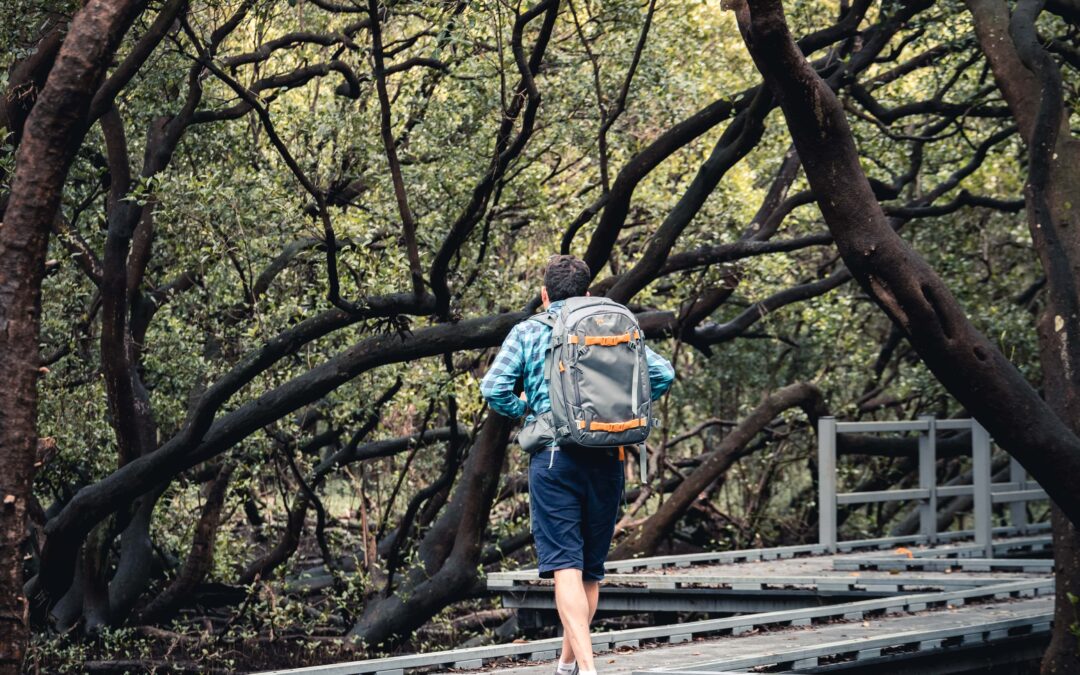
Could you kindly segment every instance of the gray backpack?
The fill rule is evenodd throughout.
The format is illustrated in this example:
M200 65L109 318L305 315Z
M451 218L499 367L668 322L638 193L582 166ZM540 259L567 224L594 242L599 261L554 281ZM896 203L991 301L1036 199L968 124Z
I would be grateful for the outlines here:
M552 328L551 340L546 352L544 366L552 409L550 417L541 414L534 429L522 435L540 438L519 438L523 447L547 444L610 448L644 443L656 421L651 417L651 386L643 336L635 315L623 305L601 297L586 297L567 298L557 318L545 312L530 318Z

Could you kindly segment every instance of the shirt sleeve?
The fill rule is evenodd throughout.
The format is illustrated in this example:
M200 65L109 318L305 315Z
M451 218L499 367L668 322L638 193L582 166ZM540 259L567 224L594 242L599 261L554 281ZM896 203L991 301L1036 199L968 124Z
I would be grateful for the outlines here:
M482 394L492 409L504 416L514 419L521 417L525 413L527 406L513 391L516 383L523 373L523 346L519 337L517 325L515 326L505 339L491 367L482 380L480 386Z
M651 396L652 400L656 400L669 390L674 380L675 375L674 370L669 361L646 346L646 358L649 370L649 374L651 386Z

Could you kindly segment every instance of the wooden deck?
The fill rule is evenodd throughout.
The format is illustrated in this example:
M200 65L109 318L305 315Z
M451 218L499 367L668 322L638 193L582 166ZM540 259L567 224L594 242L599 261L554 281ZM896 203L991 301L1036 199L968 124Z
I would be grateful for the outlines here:
M1026 503L1047 498L1014 460L1007 483L991 481L992 441L975 420L938 420L928 417L897 422L840 422L827 416L818 423L819 544L609 561L599 611L609 613L664 612L667 617L700 613L714 618L592 634L600 673L682 674L750 672L953 673L981 660L1004 664L1035 659L1047 640L1053 609L1053 584L1048 523L1029 523ZM550 673L562 639L553 638L282 671L318 675L403 675L407 672L445 672ZM850 433L918 433L919 486L913 489L847 493L837 483L836 435ZM839 540L836 515L840 505L915 500L920 517L919 534L852 541ZM490 574L487 587L508 606L555 623L551 582L539 580L535 569ZM941 430L970 429L972 440L972 484L936 485L936 435ZM937 499L971 495L974 528L967 531L937 531ZM1007 504L1010 524L994 526L993 504Z
M804 671L818 666L818 658L850 653L870 667L872 661L897 660L888 650L911 645L924 652L991 643L996 640L1009 640L1011 630L1015 637L1044 635L1048 631L1053 610L1052 597L1036 597L861 618L813 625L770 629L760 628L735 636L699 639L680 644L668 644L647 648L618 650L597 656L598 670L603 673L680 674L706 672L744 672L749 668L777 664L788 664L781 672ZM500 675L549 675L553 669L551 663L490 669ZM899 668L880 672L908 672Z
M701 611L690 604L693 599L741 598L745 611L729 616L593 634L601 673L663 673L744 672L766 666L769 672L815 672L844 671L907 672L880 667L926 659L985 658L989 650L1000 649L1003 659L1034 658L1046 640L1053 611L1051 565L1049 558L980 559L986 548L957 543L929 546L908 545L904 551L884 549L878 539L846 553L823 555L807 547L730 552L720 555L672 556L621 565L636 571L610 573L600 597L663 595L669 603L666 610L677 611L680 600L687 603L682 611ZM403 675L407 672L491 671L501 673L550 673L561 640L556 638L329 665L278 673ZM489 587L505 598L551 598L550 585L528 570L490 575ZM994 541L994 553L1038 554L1049 546L1048 536L1003 537ZM921 666L918 672L936 672L933 667ZM769 605L782 597L787 604Z

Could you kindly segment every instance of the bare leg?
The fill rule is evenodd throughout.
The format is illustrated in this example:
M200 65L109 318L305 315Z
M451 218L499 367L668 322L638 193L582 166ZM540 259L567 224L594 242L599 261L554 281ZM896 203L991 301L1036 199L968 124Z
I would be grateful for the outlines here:
M589 598L589 621L591 624L596 613L596 603L598 602L600 594L600 581L583 581L580 583L584 586L585 592L585 596ZM558 660L562 663L569 663L573 661L573 648L570 644L570 635L565 631L563 631L563 651L562 655Z
M595 614L598 602L599 586L599 582L587 580L581 581L588 599L590 623ZM570 663L575 660L574 651L570 642L568 633L564 632L564 636L560 661L562 663Z
M581 571L575 569L555 570L555 593L556 603L564 630L563 649L560 661L566 664L576 658L580 671L595 671L589 625L597 607L599 584L595 581L583 581Z

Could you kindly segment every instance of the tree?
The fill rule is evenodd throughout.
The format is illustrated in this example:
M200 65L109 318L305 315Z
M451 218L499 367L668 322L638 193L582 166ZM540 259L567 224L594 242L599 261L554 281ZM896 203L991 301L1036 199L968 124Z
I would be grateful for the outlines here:
M0 466L4 467L0 481L3 502L0 529L3 538L0 561L0 666L3 672L19 672L27 638L27 602L23 596L22 553L38 445L36 428L40 295L49 231L58 209L67 171L86 131L89 104L126 29L138 13L137 2L121 0L92 0L75 15L43 87L24 124L9 198L0 229L0 326L0 373L4 374L3 392L0 396Z
M648 482L630 493L641 517L629 524L623 549L648 539L648 547L808 541L814 530L807 498L812 430L798 415L773 419L780 407L758 404L816 391L839 416L963 415L852 279L864 280L833 251L851 246L820 222L819 162L807 161L773 111L783 101L754 68L728 14L625 0L589 4L542 1L512 11L503 3L365 3L153 2L133 23L87 107L38 277L44 276L39 343L41 452L32 495L25 563L34 627L75 636L175 619L179 630L201 631L201 614L214 617L215 644L227 646L254 630L281 640L283 615L296 633L357 636L368 644L401 642L448 606L466 607L484 569L530 562L520 454L507 447L508 423L486 413L474 383L509 328L536 307L537 270L556 247L586 256L595 272L593 291L632 305L653 344L678 363L680 384L659 407L667 422L652 443ZM1027 307L1042 301L1041 273L1015 225L1020 186L1009 180L1021 134L979 71L983 57L963 21L924 1L877 13L868 0L853 3L838 17L816 2L797 18L798 49L845 106L871 179L860 197L927 254L962 299L988 312L984 327L1035 380ZM20 120L38 113L33 91L70 35L30 12L8 57L8 148L27 142ZM909 480L911 444L881 442L859 473L878 490ZM851 512L850 527L883 531L904 514ZM303 571L317 574L310 593L295 591ZM963 471L943 456L942 472Z
M1012 37L1020 53L1013 52L1001 31L1007 12L1003 3L969 3L981 23L980 39L1031 149L1031 164L1026 190L1028 218L1047 276L1051 299L1040 325L1045 387L1053 409L1045 404L1014 368L970 323L940 278L890 230L859 165L846 117L838 100L800 54L790 36L780 0L752 0L737 9L748 48L778 98L823 213L849 269L906 336L938 378L990 430L996 441L1024 464L1051 495L1060 512L1055 518L1059 587L1057 632L1043 668L1045 672L1073 672L1077 663L1076 644L1066 645L1073 611L1066 591L1076 582L1076 526L1080 516L1071 477L1080 469L1080 438L1065 423L1076 424L1074 372L1079 296L1076 291L1077 247L1065 243L1075 233L1075 215L1065 206L1074 197L1065 186L1078 165L1077 146L1064 122L1057 65L1038 47L1033 23L1042 3L1022 5L1014 19ZM1066 134L1057 150L1063 122Z
M1080 355L1080 289L1076 286L1080 267L1080 217L1072 205L1080 203L1080 140L1071 134L1062 92L1062 78L1056 61L1042 48L1034 26L1044 3L1022 2L1011 15L1004 2L967 2L973 17L976 35L1028 149L1029 162L1025 193L1028 225L1047 280L1048 300L1038 323L1044 395L1055 413L1076 434L1080 434L1080 375L1075 366ZM1053 514L1056 594L1054 636L1043 663L1043 673L1067 673L1080 671L1080 650L1070 629L1075 621L1075 607L1070 598L1080 595L1080 536L1073 520L1057 509Z

